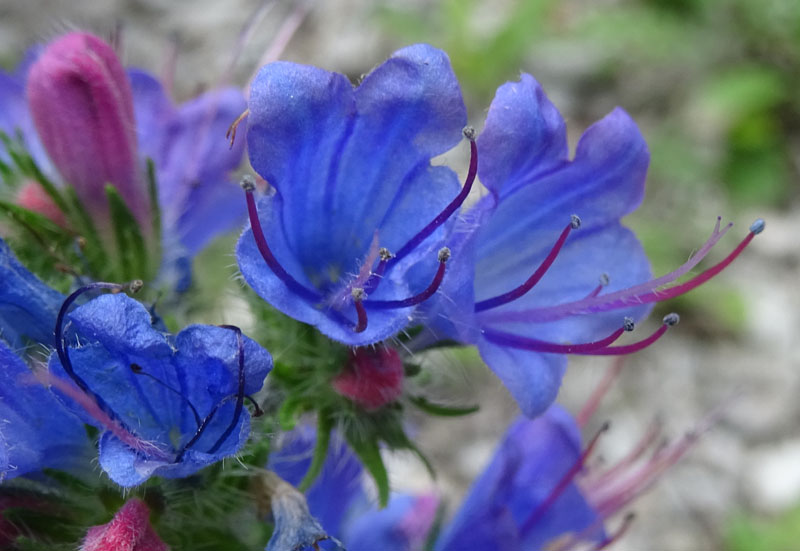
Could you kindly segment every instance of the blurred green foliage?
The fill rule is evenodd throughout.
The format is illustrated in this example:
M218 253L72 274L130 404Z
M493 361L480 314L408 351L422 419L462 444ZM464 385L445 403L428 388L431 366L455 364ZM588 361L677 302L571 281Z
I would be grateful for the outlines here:
M777 518L767 521L753 520L741 516L734 519L730 522L725 538L724 551L792 551L797 549L800 538L800 505Z

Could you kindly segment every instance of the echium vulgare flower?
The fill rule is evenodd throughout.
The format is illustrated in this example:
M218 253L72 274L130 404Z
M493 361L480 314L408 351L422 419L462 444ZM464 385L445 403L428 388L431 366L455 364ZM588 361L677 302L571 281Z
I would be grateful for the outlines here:
M151 243L162 233L163 247L162 277L184 288L187 274L179 272L190 258L220 232L234 228L244 214L244 209L227 176L240 163L244 144L229 146L223 135L230 121L245 108L242 92L233 88L210 91L176 108L161 83L143 70L131 69L126 72L112 47L100 38L86 32L71 32L32 52L14 75L0 74L0 130L12 137L20 135L25 148L44 176L55 182L56 190L46 190L36 178L21 182L15 195L16 204L49 217L70 231L87 232L86 228L75 224L75 216L64 198L53 197L53 193L64 195L64 188L71 185L105 246L122 246L114 241L115 222L109 211L108 186L112 186L130 210L145 240ZM159 212L155 212L148 184L147 159L152 160ZM9 152L0 145L0 160L9 163ZM137 265L130 271L144 277L145 268Z
M70 306L83 294L98 288L119 292L126 286L104 283L94 283L78 289L64 301L55 326L55 352L50 356L48 381L68 407L86 422L103 430L99 443L99 463L111 479L122 486L136 486L154 474L169 478L185 477L212 463L237 452L248 439L250 414L244 402L261 387L273 364L269 353L232 326L190 325L173 337L155 326L150 312L138 302L123 294L102 295L70 311Z
M429 339L448 338L477 345L484 360L509 389L526 415L536 416L554 401L566 366L566 354L622 355L638 351L658 340L679 319L675 313L665 317L658 331L636 343L615 346L611 344L649 312L650 304L680 295L702 284L730 264L765 225L760 219L753 223L746 238L722 261L684 282L668 286L695 267L732 226L721 228L719 218L710 239L683 266L661 277L652 278L646 255L632 231L621 225L621 218L636 209L642 200L649 155L645 141L631 118L619 107L586 130L577 145L574 158L569 159L564 120L532 76L523 73L520 81L507 83L498 89L477 144L480 155L478 176L489 193L462 216L450 242L455 261L461 262L457 277L444 279L441 296L428 304Z
M653 426L631 452L616 463L604 468L593 467L590 460L601 435L609 428L606 424L584 447L578 421L561 406L554 404L535 420L520 416L507 430L488 465L476 479L467 495L451 519L439 526L441 499L435 494L393 494L386 508L378 510L361 485L361 467L345 444L335 436L319 478L306 493L308 509L315 518L297 516L281 529L301 534L304 527L321 525L328 539L340 540L349 551L434 549L438 551L475 550L546 550L603 549L624 535L634 517L630 513L615 523L613 519L653 484L692 447L699 434L710 426L712 419L672 444L657 448L648 459L645 454L658 442L659 431ZM289 482L298 481L309 464L314 437L311 430L301 428L288 435L288 442L270 458L269 467ZM313 549L309 540L297 540L299 550ZM591 414L591 400L578 417L583 418ZM326 540L317 542L320 549L335 549Z
M288 316L312 325L331 338L350 345L363 345L386 339L408 325L418 306L434 295L445 278L450 254L443 239L471 188L478 162L471 128L465 130L466 114L459 87L446 55L432 46L416 45L400 50L366 76L355 89L344 75L283 61L264 66L253 81L248 105L247 142L251 165L275 192L255 202L255 181L244 181L251 226L243 233L236 251L244 279L263 298ZM461 189L455 173L445 166L431 166L431 159L457 145L464 131L471 142L472 157L466 185Z
M54 396L35 380L23 354L26 344L49 344L52 340L52 331L63 296L47 286L22 266L13 255L4 241L0 238L0 481L40 471L47 467L68 470L78 469L82 463L89 460L89 443L82 424L76 417L64 411Z

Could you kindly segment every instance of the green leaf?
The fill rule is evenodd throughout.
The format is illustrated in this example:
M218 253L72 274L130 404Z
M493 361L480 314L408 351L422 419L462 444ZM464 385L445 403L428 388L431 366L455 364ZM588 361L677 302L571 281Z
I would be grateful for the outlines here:
M356 438L355 435L348 433L346 435L348 442L374 480L378 491L379 504L382 509L388 504L390 489L388 475L380 451L378 444L375 440L364 440Z
M304 477L299 484L298 488L301 492L305 492L317 478L324 464L326 459L330 441L330 436L333 425L333 419L331 415L323 411L318 412L317 433L317 437L311 464Z
M142 235L138 222L115 187L107 183L105 190L109 205L110 218L118 250L118 256L124 280L133 279L148 279L148 257L146 243Z
M410 396L410 402L426 413L439 416L461 416L471 414L476 412L481 408L477 405L465 407L444 406L432 403L423 397L418 397Z

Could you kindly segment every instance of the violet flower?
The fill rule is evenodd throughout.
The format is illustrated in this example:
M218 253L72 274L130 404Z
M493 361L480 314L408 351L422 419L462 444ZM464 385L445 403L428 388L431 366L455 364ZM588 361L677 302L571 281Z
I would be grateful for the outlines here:
M650 487L691 448L701 434L715 422L712 415L696 429L669 445L655 448L661 436L657 426L651 427L632 451L616 463L603 468L589 467L591 457L602 434L609 428L607 424L584 446L576 419L559 405L552 405L541 417L530 419L520 416L507 430L488 465L477 478L453 517L433 532L440 510L440 499L434 494L411 495L393 494L387 508L378 510L363 490L360 465L346 445L334 438L320 476L306 494L309 509L329 535L341 540L349 551L370 551L376 549L411 551L430 547L436 551L473 550L477 551L502 549L507 551L573 549L588 545L593 549L603 549L623 536L634 519L632 513L615 522L614 518ZM295 431L286 445L270 457L270 468L290 482L298 482L309 465L314 441L313 431L302 428ZM591 410L599 396L594 396L585 409ZM581 417L591 414L583 410Z
M720 228L719 220L710 238L685 265L664 276L652 279L648 260L633 232L622 225L620 219L637 208L642 200L649 155L645 141L631 118L619 107L586 130L578 143L574 158L569 160L564 121L531 75L523 74L520 80L499 87L478 142L480 181L491 192L464 215L450 243L455 259L452 277L445 279L439 299L427 305L432 338L450 338L477 345L484 360L509 389L526 415L533 417L544 411L555 399L565 369L567 354L622 355L639 351L659 339L679 319L674 313L665 317L660 328L651 335L629 345L611 346L619 337L648 313L651 304L685 293L708 280L727 266L765 225L758 219L743 242L724 260L686 282L667 287L696 266L732 225Z
M212 463L234 454L243 446L249 435L250 415L245 405L250 395L260 390L272 364L270 354L234 327L189 326L173 337L155 328L150 312L139 303L123 294L100 296L68 313L70 306L82 294L94 289L123 290L121 285L95 283L80 289L69 296L62 307L56 325L56 351L51 356L49 381L66 405L86 422L103 430L99 444L99 464L116 483L126 487L138 485L154 474L169 478L185 477Z
M392 336L408 324L418 306L434 295L444 279L449 253L442 238L471 187L477 165L474 148L470 176L461 192L455 173L443 166L431 166L431 159L458 144L467 118L460 90L445 53L426 45L416 45L400 50L366 76L355 90L344 75L282 61L264 66L253 81L249 103L247 142L251 164L275 191L255 203L253 181L245 183L251 226L243 233L236 251L243 277L259 295L283 313L314 326L331 338L350 345L370 344Z

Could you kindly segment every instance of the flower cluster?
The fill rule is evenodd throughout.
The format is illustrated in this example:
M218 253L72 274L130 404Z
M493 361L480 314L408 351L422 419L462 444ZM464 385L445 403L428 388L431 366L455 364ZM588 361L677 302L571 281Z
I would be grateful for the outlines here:
M15 74L0 75L0 172L3 177L0 211L8 220L0 245L0 543L13 549L62 544L72 549L162 551L169 546L266 550L571 549L583 544L604 548L626 532L630 516L611 529L608 521L690 448L693 437L657 450L634 471L639 452L602 472L587 464L599 434L584 447L576 420L555 402L569 355L626 356L654 344L679 320L669 313L650 336L616 342L649 314L652 304L691 291L725 269L765 227L758 219L738 246L717 264L683 281L730 229L718 220L711 236L687 263L662 277L653 277L643 247L621 220L642 202L649 157L647 146L634 121L619 107L585 131L570 157L564 120L530 74L499 87L480 134L469 125L461 90L446 53L425 44L402 48L353 86L344 75L289 62L270 63L257 73L247 95L233 88L208 92L177 107L160 81L140 69L124 70L112 46L92 34L72 32L31 53ZM409 435L405 406L440 415L462 415L475 410L431 403L414 354L436 346L473 346L515 398L521 411L455 515L446 517L439 494L391 495L383 450L410 450L434 469ZM215 237L236 227L246 210L249 220L234 250L253 317L248 338L238 326L200 324L203 300L182 302L190 289L189 261ZM462 184L455 171L435 160L465 140L470 154ZM244 195L230 184L230 176L241 164L245 144L254 175L241 178ZM377 485L377 502L361 485L365 470ZM131 296L144 286L161 290L140 301ZM237 126L246 119L245 140L235 140Z

